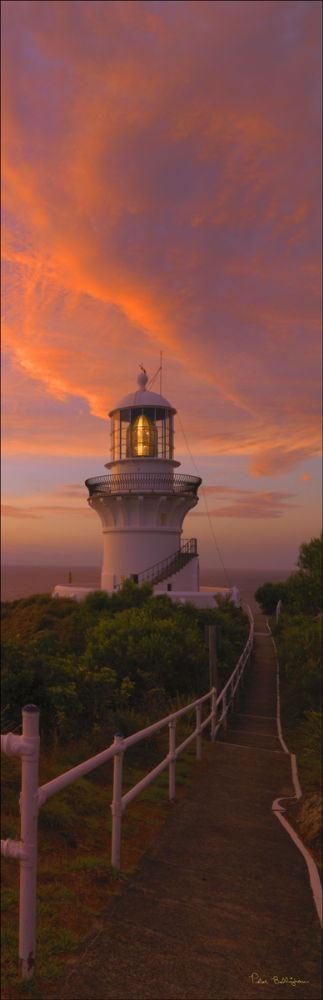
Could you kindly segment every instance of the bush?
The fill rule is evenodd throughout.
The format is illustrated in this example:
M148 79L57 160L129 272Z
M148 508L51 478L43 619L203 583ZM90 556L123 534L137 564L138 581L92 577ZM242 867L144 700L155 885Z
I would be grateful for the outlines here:
M282 699L284 711L287 716L302 719L307 711L318 711L321 703L321 659L322 637L322 622L309 619L305 616L288 616L284 614L281 619L280 626L276 634L282 683Z
M261 606L264 613L270 615L274 614L278 602L284 598L286 594L286 585L283 583L278 583L266 582L257 590L254 596L256 600Z
M42 731L48 741L68 741L79 738L84 732L96 734L106 728L107 720L132 713L143 713L148 720L166 715L169 700L178 696L190 701L208 689L208 653L205 641L205 624L216 624L217 633L219 683L223 682L234 667L246 641L249 627L246 617L229 603L224 601L216 610L201 611L189 604L178 605L165 595L153 597L150 583L138 588L132 581L127 581L122 589L111 596L101 591L90 594L80 605L69 599L35 598L6 605L3 652L2 691L5 728L15 728L20 725L22 705L32 702L39 706Z
M322 608L322 535L318 538L312 538L309 543L303 543L300 547L297 564L298 570L290 575L284 583L265 582L255 593L255 599L259 602L265 614L273 614L279 600L282 600L285 609L291 614L302 614L313 616L319 614Z

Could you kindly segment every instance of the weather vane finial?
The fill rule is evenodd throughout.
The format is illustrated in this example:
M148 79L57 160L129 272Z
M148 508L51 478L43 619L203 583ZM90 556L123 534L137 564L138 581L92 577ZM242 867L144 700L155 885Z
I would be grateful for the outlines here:
M139 374L137 379L137 383L139 386L141 391L146 390L146 386L148 381L148 375L145 368L141 362L139 365L140 370L140 374Z

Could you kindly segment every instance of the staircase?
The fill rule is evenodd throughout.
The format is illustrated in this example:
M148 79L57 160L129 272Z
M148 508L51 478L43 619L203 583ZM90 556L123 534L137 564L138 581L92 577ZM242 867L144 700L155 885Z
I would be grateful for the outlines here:
M192 538L182 544L180 548L168 557L138 574L137 581L139 585L148 581L155 585L161 582L176 573L184 567L197 555L197 538Z

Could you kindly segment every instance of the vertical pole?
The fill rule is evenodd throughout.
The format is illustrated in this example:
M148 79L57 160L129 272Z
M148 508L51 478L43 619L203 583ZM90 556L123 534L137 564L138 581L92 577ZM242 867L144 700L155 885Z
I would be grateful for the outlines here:
M169 755L170 759L169 768L169 800L174 801L176 797L176 759L175 755L176 749L176 720L171 720L169 723Z
M217 668L216 645L216 625L208 625L208 636L209 658L209 689L216 687L217 689Z
M201 705L196 705L196 727L197 731L196 742L196 756L199 761L201 758L201 734L200 730L201 720Z
M121 837L122 801L122 784L123 762L123 753L121 749L114 755L113 776L113 800L111 805L112 817L112 835L111 858L111 865L116 869L120 869ZM123 744L123 736L117 733L114 738L114 744L117 748Z
M217 695L216 688L213 688L212 692L211 701L211 711L212 715L211 722L211 740L213 743L215 739L216 719L216 703Z
M22 711L22 729L23 741L27 746L22 755L22 770L20 803L21 821L21 839L25 857L20 862L20 895L19 918L19 961L20 975L24 978L30 979L33 975L35 963L36 937L36 893L37 871L37 803L39 756L39 709L34 705L25 705Z
M226 712L227 706L227 699L226 692L223 697L223 712L225 713L223 719L223 725L225 731L227 728L227 710Z

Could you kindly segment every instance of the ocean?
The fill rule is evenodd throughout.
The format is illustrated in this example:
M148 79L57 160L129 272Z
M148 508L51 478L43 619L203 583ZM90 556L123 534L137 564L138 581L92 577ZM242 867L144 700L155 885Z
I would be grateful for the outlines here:
M51 593L56 584L69 584L69 574L71 574L73 584L79 585L99 587L100 583L100 568L88 566L35 566L3 565L1 572L1 601L10 601L42 593ZM200 575L200 583L202 587L223 586L237 586L243 599L249 601L253 596L256 589L267 581L278 582L283 580L293 571L289 568L285 570L277 569L231 569L226 572L222 569L201 568Z

